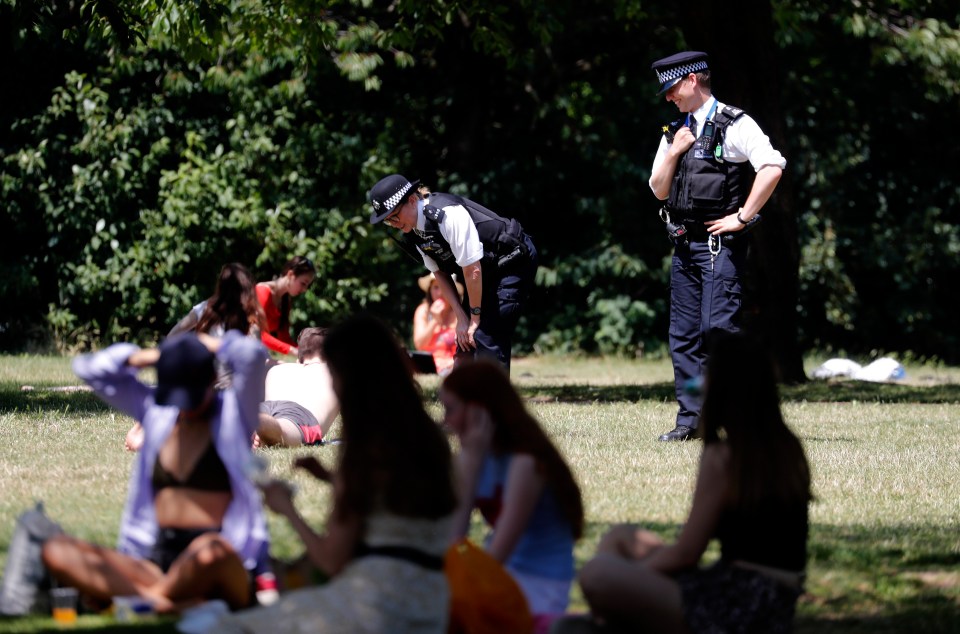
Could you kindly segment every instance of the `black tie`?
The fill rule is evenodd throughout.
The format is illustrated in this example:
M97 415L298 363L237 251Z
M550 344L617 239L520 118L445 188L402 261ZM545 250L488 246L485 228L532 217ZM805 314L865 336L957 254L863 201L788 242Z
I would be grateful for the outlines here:
M696 139L697 135L697 123L695 118L691 114L690 119L689 129Z

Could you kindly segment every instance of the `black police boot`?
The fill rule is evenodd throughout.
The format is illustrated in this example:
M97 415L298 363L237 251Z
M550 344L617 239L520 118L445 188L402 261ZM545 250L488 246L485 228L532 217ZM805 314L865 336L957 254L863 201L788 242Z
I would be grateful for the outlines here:
M696 429L683 425L677 425L674 429L659 436L658 441L684 441L690 439L696 438Z

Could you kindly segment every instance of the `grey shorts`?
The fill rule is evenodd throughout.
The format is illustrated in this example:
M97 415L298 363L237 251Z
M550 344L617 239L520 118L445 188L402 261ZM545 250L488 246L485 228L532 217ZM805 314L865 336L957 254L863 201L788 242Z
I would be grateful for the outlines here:
M291 421L298 427L303 441L305 443L312 439L313 434L304 434L304 428L313 427L319 427L320 423L316 418L313 413L294 401L285 400L263 401L258 408L260 412L278 419L282 418ZM306 437L310 435L310 440Z

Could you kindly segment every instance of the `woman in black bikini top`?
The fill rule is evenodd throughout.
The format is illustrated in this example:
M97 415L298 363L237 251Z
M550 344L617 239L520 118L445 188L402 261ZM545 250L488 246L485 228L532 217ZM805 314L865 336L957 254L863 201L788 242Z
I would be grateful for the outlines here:
M209 598L224 599L234 610L248 606L251 596L250 575L245 566L266 550L266 529L256 490L242 475L243 464L231 465L224 461L247 455L257 419L257 400L262 394L266 355L261 343L229 330L222 340L205 335L186 334L166 339L159 349L136 349L123 343L75 362L75 371L112 405L144 422L145 440L139 471L135 472L121 530L119 553L63 535L48 541L43 550L44 560L53 575L62 582L78 588L85 595L107 602L114 596L139 595L150 600L158 612L175 611ZM223 392L215 391L215 355L223 347L219 358L233 368L234 385ZM156 366L158 384L155 390L133 378L129 369ZM223 525L230 508L232 524ZM239 495L240 505L231 507Z

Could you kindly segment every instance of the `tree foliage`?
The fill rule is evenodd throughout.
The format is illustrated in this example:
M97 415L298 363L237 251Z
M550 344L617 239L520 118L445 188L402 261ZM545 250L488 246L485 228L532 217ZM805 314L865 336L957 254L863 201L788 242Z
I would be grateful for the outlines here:
M522 0L511 2L397 0L389 4L357 0L212 0L204 2L93 0L82 2L5 0L0 6L6 58L17 61L2 69L4 85L29 86L22 98L0 104L0 206L4 219L0 288L7 301L0 315L0 346L11 350L46 334L63 347L87 346L122 338L150 340L164 333L190 305L209 294L221 263L241 260L265 280L294 253L313 257L321 273L311 293L296 301L295 323L326 323L361 308L378 313L405 332L419 295L414 281L422 268L395 249L387 229L368 225L365 191L381 176L396 170L440 190L464 194L522 222L541 250L543 260L532 308L521 323L520 346L530 349L636 354L660 352L667 332L669 246L655 212L659 206L646 183L661 124L675 112L655 96L648 61L701 41L716 23L671 3ZM772 24L769 59L736 58L718 41L715 90L727 102L767 104L753 113L785 151L790 181L772 205L784 222L758 241L761 263L792 249L796 254L793 286L775 269L760 289L788 288L779 307L764 306L778 324L795 318L800 347L903 351L960 360L960 342L943 299L955 286L958 263L958 185L950 170L959 150L938 132L957 116L960 91L960 44L956 7L946 2L907 1L836 3L808 1L759 3ZM764 86L761 70L777 73L779 91L759 98Z

